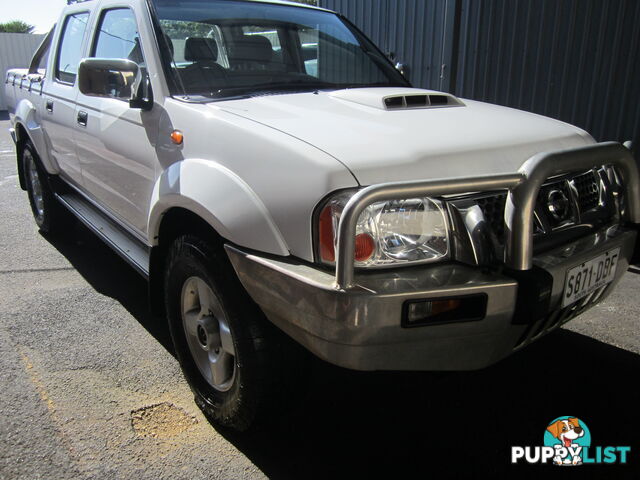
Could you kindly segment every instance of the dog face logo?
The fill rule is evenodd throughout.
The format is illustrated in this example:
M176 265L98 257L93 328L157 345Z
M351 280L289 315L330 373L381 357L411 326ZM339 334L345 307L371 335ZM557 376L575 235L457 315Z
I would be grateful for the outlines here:
M555 448L555 455L553 459L554 464L559 465L578 465L582 464L581 452L583 447L588 447L590 443L590 435L588 429L585 424L575 417L560 417L548 425L545 434L545 445Z
M571 446L577 438L584 436L584 429L580 426L579 419L571 417L566 420L558 420L547 427L547 430L567 448Z

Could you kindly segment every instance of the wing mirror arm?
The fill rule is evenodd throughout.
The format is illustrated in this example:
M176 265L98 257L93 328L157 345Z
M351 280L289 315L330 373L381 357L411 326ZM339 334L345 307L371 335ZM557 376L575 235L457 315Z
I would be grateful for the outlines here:
M127 59L86 58L81 61L78 70L78 83L80 92L87 96L111 98L127 101L130 107L145 110L151 110L153 106L153 97L150 79L146 69Z
M139 72L140 80L129 102L130 107L140 109L144 111L148 111L152 109L154 103L151 82L148 73L144 72L140 68Z

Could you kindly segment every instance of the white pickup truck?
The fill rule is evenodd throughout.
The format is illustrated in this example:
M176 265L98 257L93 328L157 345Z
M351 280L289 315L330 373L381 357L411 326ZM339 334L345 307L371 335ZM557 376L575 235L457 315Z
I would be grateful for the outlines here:
M28 193L36 223L43 232L62 231L71 212L149 280L152 310L168 320L178 359L200 407L216 423L242 430L278 402L300 364L301 346L333 364L357 370L466 370L483 368L528 345L604 299L625 272L635 252L640 212L640 185L637 165L628 149L617 143L596 143L588 133L565 123L533 114L412 87L375 46L345 18L322 9L278 1L216 0L97 0L70 4L37 52L29 70L9 70L5 81L21 185Z

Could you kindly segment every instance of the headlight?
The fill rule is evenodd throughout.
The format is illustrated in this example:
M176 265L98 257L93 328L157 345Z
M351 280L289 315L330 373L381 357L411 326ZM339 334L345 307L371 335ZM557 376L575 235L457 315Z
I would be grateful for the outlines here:
M449 241L447 217L442 204L439 200L428 198L414 198L375 203L369 206L359 217L356 232L355 263L356 267L378 267L391 265L415 263L425 263L444 259L449 257ZM320 212L318 230L318 247L320 259L325 264L334 264L337 245L337 232L341 213L354 192L339 194L329 199Z

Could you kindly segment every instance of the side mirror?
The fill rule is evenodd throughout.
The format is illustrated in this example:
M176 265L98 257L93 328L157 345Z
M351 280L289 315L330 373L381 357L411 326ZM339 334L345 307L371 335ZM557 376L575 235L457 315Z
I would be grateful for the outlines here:
M409 66L400 62L399 62L395 64L395 68L406 78L408 78L409 72Z
M80 92L84 95L127 100L132 108L140 108L144 110L150 110L153 104L148 76L135 62L127 59L114 59L86 58L81 61L78 70L78 83Z

